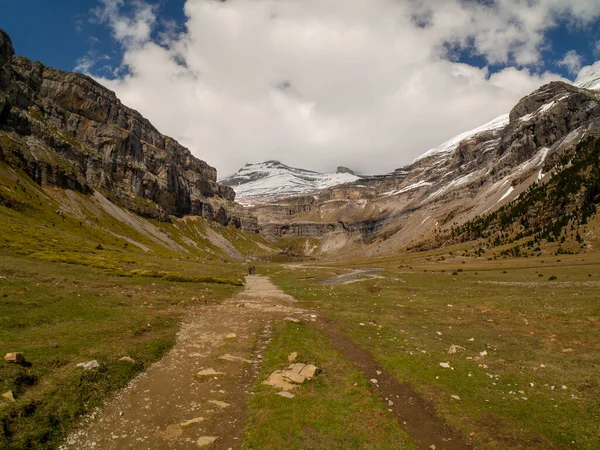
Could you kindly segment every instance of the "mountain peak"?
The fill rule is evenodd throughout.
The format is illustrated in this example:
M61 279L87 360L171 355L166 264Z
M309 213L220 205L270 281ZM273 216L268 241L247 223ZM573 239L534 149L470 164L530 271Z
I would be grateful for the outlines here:
M233 188L237 194L237 200L243 204L248 204L247 199L259 197L275 197L306 194L313 191L356 181L360 178L346 168L347 172L340 172L333 174L326 174L288 166L278 161L271 160L260 163L248 164L235 174L220 181L224 185Z
M584 67L580 72L577 78L574 83L575 86L582 88L593 90L600 90L600 61L598 61L593 64L589 66Z

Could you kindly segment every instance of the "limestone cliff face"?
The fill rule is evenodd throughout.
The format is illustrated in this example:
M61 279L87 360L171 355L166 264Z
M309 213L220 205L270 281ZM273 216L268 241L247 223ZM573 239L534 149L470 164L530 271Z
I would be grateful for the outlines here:
M216 170L192 155L190 151L171 138L161 134L138 112L123 105L113 92L84 75L57 70L21 57L13 57L14 49L7 34L0 29L0 160L24 171L40 185L48 184L84 192L99 191L115 203L143 216L166 221L171 216L197 215L226 224L232 223L240 227L250 222L232 216L231 209L235 194L231 188L218 184Z

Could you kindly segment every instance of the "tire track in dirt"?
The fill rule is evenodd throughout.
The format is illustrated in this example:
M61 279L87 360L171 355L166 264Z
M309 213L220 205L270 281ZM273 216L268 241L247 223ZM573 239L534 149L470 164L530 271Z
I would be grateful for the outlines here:
M371 384L373 390L381 396L384 400L393 402L389 406L391 413L420 449L453 450L463 450L471 448L451 429L445 424L443 420L436 416L433 406L424 399L407 383L401 383L378 364L366 349L355 342L337 329L337 324L331 319L321 316L319 321L314 325L327 335L334 348L344 355L364 374L367 379L378 381Z

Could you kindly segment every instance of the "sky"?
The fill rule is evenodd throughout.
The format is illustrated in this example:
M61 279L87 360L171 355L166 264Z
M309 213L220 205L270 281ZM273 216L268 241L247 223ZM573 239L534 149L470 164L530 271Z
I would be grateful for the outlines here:
M163 133L175 138L199 157L218 169L220 178L234 172L245 164L276 159L293 166L329 173L341 164L363 174L382 174L411 163L418 156L454 136L506 113L523 97L547 82L574 80L581 69L600 59L600 0L126 0L0 1L0 27L9 33L18 54L54 67L87 74L117 93L123 103L141 112Z

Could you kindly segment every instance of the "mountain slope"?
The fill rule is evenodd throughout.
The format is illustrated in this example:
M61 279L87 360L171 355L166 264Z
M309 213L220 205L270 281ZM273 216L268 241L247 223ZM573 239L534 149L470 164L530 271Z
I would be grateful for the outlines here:
M303 197L273 199L266 207L258 205L251 210L259 219L262 232L272 239L282 237L320 238L321 252L341 254L342 250L376 255L404 248L438 230L449 229L502 207L524 193L532 184L545 181L562 156L574 151L583 139L600 136L600 92L560 82L553 82L540 88L520 101L509 114L473 131L463 134L416 159L412 164L387 175L363 178L357 183L338 186L313 193L310 199ZM579 80L582 85L595 87L596 71L591 71Z
M316 190L322 190L333 186L357 181L361 178L349 172L326 174L291 167L276 161L267 161L260 163L247 165L232 176L219 180L222 185L231 187L235 190L238 203L250 205L256 202L258 198L265 199L293 195L306 194Z
M23 171L40 185L50 185L87 194L98 192L116 204L145 217L169 222L171 216L197 215L226 224L243 225L243 221L235 215L234 190L218 184L216 170L192 155L190 151L172 139L163 135L139 113L123 105L114 93L84 75L59 71L22 57L13 57L14 50L8 35L0 29L0 160L9 166Z

